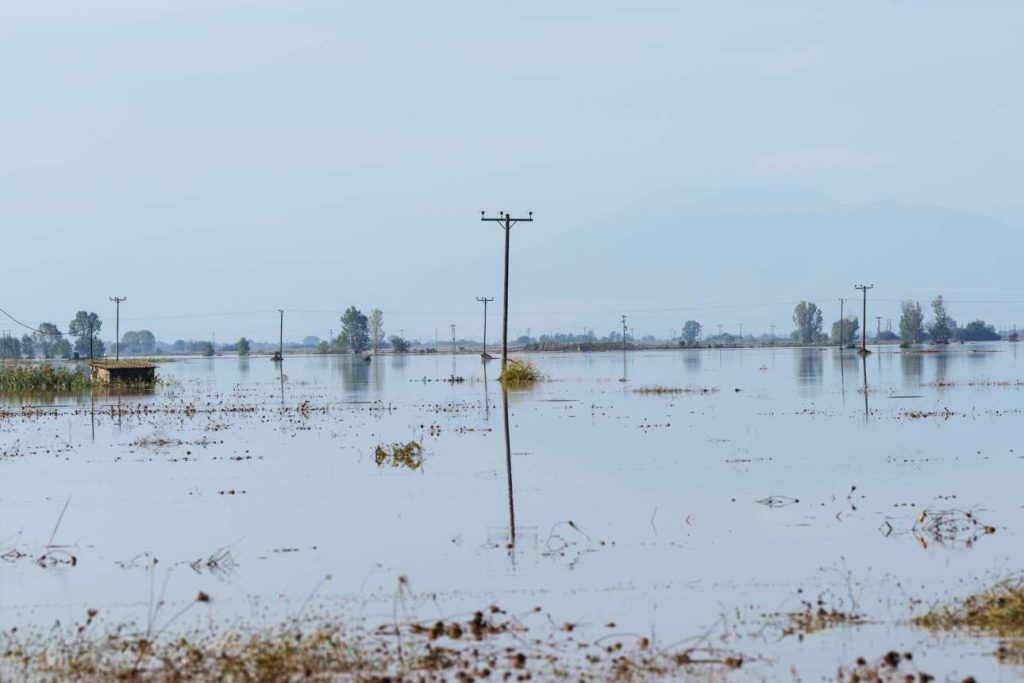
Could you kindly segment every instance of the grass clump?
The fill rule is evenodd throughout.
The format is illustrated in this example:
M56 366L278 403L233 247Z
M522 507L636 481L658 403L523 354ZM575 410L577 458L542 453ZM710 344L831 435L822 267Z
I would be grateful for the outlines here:
M387 446L379 445L375 448L374 459L378 467L388 464L393 467L398 468L402 467L412 470L421 469L423 462L423 446L414 440L404 444L394 443Z
M1000 582L991 587L948 605L938 606L912 620L915 625L934 630L970 629L998 636L1012 636L1024 638L1024 576L1017 576Z
M539 370L533 362L528 360L509 360L506 366L502 371L499 378L503 385L511 387L524 386L531 384L543 378Z
M89 376L80 372L76 369L46 364L23 364L11 365L5 364L0 367L0 391L15 392L72 392L86 390L91 386L91 380Z
M946 631L962 629L996 637L1002 639L995 654L1001 661L1020 664L1024 662L1024 574L1005 579L988 588L947 605L938 606L911 620L915 625L934 631Z

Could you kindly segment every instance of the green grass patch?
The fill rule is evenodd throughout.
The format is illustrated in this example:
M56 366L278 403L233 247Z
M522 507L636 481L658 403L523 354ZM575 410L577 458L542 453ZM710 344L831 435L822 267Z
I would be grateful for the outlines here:
M528 360L512 360L510 359L498 378L505 386L512 387L526 386L541 380L542 376L539 370L533 362Z

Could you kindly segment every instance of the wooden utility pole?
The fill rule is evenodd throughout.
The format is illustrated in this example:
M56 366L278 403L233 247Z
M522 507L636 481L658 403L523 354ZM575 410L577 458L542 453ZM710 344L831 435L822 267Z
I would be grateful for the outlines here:
M450 324L451 331L452 337L452 354L454 355L456 352L456 324Z
M119 360L119 348L120 344L119 323L119 309L120 303L126 300L126 297L110 297L110 301L115 302L116 308L116 322L115 333L116 337L115 342L115 361Z
M508 357L508 341L507 337L508 327L509 257L510 233L512 227L519 222L533 222L532 211L528 213L528 218L513 218L508 212L500 211L496 217L487 217L485 212L481 210L481 222L498 222L505 231L504 263L503 323L502 348L502 372L506 368Z
M845 328L844 307L845 299L841 298L839 300L841 305L840 326L839 345L840 349L845 348Z
M627 348L627 343L626 339L627 333L627 316L622 314L621 319L623 330L623 351L625 352Z
M283 361L283 319L284 309L278 309L279 315L279 350L272 357L272 361L277 362Z
M488 360L492 358L487 352L487 309L488 303L494 301L494 298L481 297L477 297L476 300L483 303L484 307L483 341L483 351L481 355L484 360Z
M870 352L866 348L866 296L867 290L871 289L875 286L873 285L858 285L854 288L862 291L863 298L862 323L862 345L859 352L863 355L865 355Z

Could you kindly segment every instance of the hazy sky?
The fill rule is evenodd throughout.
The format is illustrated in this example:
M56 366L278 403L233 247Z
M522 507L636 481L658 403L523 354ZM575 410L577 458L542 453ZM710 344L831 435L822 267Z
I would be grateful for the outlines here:
M538 222L516 228L513 241L525 252L574 229L586 240L587 226L668 188L801 187L842 203L948 207L1024 228L1020 181L1024 4L1017 2L812 2L650 1L484 2L144 0L65 2L6 0L0 4L0 261L5 279L0 305L30 323L53 319L63 330L76 309L94 309L113 327L112 295L127 296L122 329L149 327L160 339L275 337L277 308L289 309L286 337L325 336L347 304L384 309L387 331L427 337L452 322L475 325L478 295L500 296L501 232L478 222L480 209L534 210ZM567 287L551 297L568 310L591 310L586 287ZM730 261L734 280L773 254L708 255ZM780 271L778 284L749 280L751 303L791 290ZM491 280L462 282L465 264L491 261ZM601 314L582 320L602 333L614 328L617 316ZM621 302L602 300L600 309L645 305L635 294ZM750 323L790 325L784 309ZM674 249L687 237L683 229L652 249ZM521 311L516 328L551 324ZM677 299L714 301L714 281L706 291ZM639 259L626 258L622 273L644 268ZM650 324L678 327L681 313ZM565 253L564 271L572 281L573 253ZM823 250L838 239L822 232ZM672 291L651 299L673 301Z

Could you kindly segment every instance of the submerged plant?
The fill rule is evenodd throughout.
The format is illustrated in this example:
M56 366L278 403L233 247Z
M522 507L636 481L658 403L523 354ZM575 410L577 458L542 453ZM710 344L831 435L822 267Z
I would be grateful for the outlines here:
M511 386L511 387L528 385L540 380L542 376L539 370L533 362L528 360L509 360L506 366L500 374L499 379L505 386Z
M76 369L46 364L3 364L0 368L0 391L19 392L51 391L58 392L70 392L88 389L92 383L89 376L80 372Z
M417 441L413 440L404 444L394 443L387 446L379 445L375 448L374 457L375 462L379 467L386 463L394 467L402 467L413 470L419 469L423 463L423 448Z

